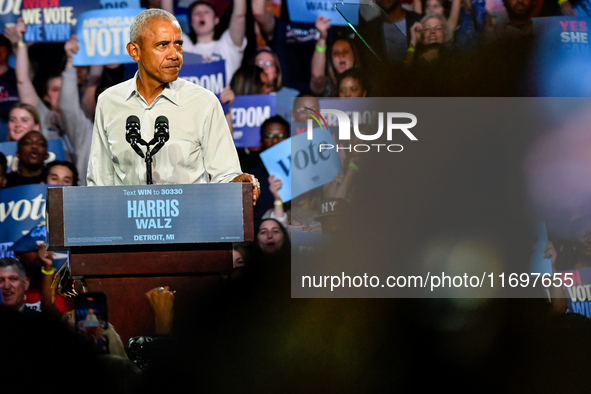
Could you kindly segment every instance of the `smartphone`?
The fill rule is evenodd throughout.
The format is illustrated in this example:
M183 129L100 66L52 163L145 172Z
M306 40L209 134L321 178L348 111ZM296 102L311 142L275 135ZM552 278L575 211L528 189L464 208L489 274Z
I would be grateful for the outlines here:
M101 292L91 292L77 295L75 299L75 317L76 331L93 345L96 351L102 354L109 353L109 338L105 335L105 331L108 327L107 299L105 294Z

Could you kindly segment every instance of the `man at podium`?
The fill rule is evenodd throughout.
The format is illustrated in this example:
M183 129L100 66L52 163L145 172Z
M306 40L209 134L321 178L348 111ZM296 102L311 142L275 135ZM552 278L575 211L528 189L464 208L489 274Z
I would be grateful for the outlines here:
M182 35L180 25L173 15L161 9L150 9L138 14L130 27L130 41L127 45L127 51L138 64L138 71L134 78L107 89L98 98L87 177L88 185L134 185L145 184L147 175L145 162L130 145L126 138L126 127L129 116L136 116L139 120L142 140L149 141L153 138L156 119L162 116L167 117L170 138L153 158L153 184L183 184L198 183L251 182L253 186L253 201L257 199L260 193L259 183L254 176L242 173L234 144L220 102L213 93L201 87L177 78L183 62Z

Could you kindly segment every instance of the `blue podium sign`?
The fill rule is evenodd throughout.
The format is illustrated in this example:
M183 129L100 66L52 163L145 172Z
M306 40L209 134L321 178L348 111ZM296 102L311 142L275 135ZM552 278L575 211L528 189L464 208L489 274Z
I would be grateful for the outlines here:
M106 245L175 244L233 242L244 241L243 219L242 183L225 184L119 186L74 188L63 188L64 224L64 245L68 247Z

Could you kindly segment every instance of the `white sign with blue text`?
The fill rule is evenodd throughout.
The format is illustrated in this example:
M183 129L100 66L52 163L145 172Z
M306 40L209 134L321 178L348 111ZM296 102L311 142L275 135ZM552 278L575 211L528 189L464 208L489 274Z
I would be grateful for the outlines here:
M319 150L320 144L335 144L329 132L325 130L313 129L313 140L308 140L306 133L297 135L274 146L262 152L260 156L269 174L281 179L284 184L279 191L282 201L286 202L302 194L332 181L342 169L339 157L335 150Z

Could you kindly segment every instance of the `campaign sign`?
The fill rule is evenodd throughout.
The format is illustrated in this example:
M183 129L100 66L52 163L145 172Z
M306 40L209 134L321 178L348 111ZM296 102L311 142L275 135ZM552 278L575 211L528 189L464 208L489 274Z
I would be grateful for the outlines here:
M276 97L273 93L268 95L252 95L236 96L232 106L231 113L233 123L234 135L234 142L236 147L241 148L256 147L260 146L260 128L263 122L269 118L275 115L276 105Z
M567 272L573 273L572 277L573 279L574 285L570 287L564 287L567 300L567 313L577 313L591 318L591 268L583 268L583 269L564 271Z
M2 32L6 24L14 24L18 18L22 17L24 22L27 26L27 31L24 36L24 42L64 42L70 39L79 17L83 12L103 8L140 8L140 0L87 0L83 1L77 0L5 0L0 3L0 24Z
M44 219L43 219L32 229L25 235L19 239L14 243L10 249L14 251L36 251L39 245L45 243L46 237L46 223Z
M590 18L591 16L591 6L588 1L581 1L572 6L577 16L580 17Z
M225 85L225 61L221 59L221 61L197 64L186 64L184 63L179 73L179 77L202 87L213 92L216 96L220 95Z
M242 183L221 184L171 185L118 186L63 188L64 220L64 246L157 244L219 242L243 242L243 220Z
M11 242L15 242L20 239L39 223L45 216L46 193L47 185L33 184L35 185L26 185L8 188L0 190L0 242L4 243Z
M544 45L550 46L547 50L551 51L560 50L569 53L574 53L589 54L589 29L591 26L591 19L577 17L556 16L552 17L547 17L533 18L532 21L535 36L542 38Z
M269 174L281 179L284 185L278 190L282 201L286 202L306 192L333 181L335 177L342 169L339 157L335 150L319 150L320 144L335 144L329 132L325 130L313 129L313 140L307 140L307 133L296 135L262 152L260 156Z
M79 50L73 57L73 61L76 66L113 64L130 63L134 62L128 53L126 47L130 39L129 33L131 24L135 16L145 9L140 8L127 8L123 9L108 9L88 11L80 15L76 28L76 35L78 36Z
M324 16L331 19L330 24L337 26L348 26L347 22L337 10L335 6L343 3L343 0L287 0L287 4L289 15L289 19L294 22L298 22L315 23L317 16ZM347 13L347 16L351 15L349 22L354 25L358 25L358 13L351 13ZM354 4L358 4L360 0L347 0L346 2L349 7Z
M8 142L0 143L0 152L6 156L7 160L7 168L8 172L16 171L18 168L18 159L16 156L17 146L17 142L12 141ZM63 144L62 140L56 139L47 140L48 145L47 150L49 156L47 160L44 160L46 164L53 161L57 160L61 161L65 160L65 156Z
M574 17L557 16L553 17L533 18L532 23L537 43L534 56L536 60L535 65L539 91L541 96L583 97L588 95L589 65L591 61L591 48L589 38L589 27L591 27L591 19Z

